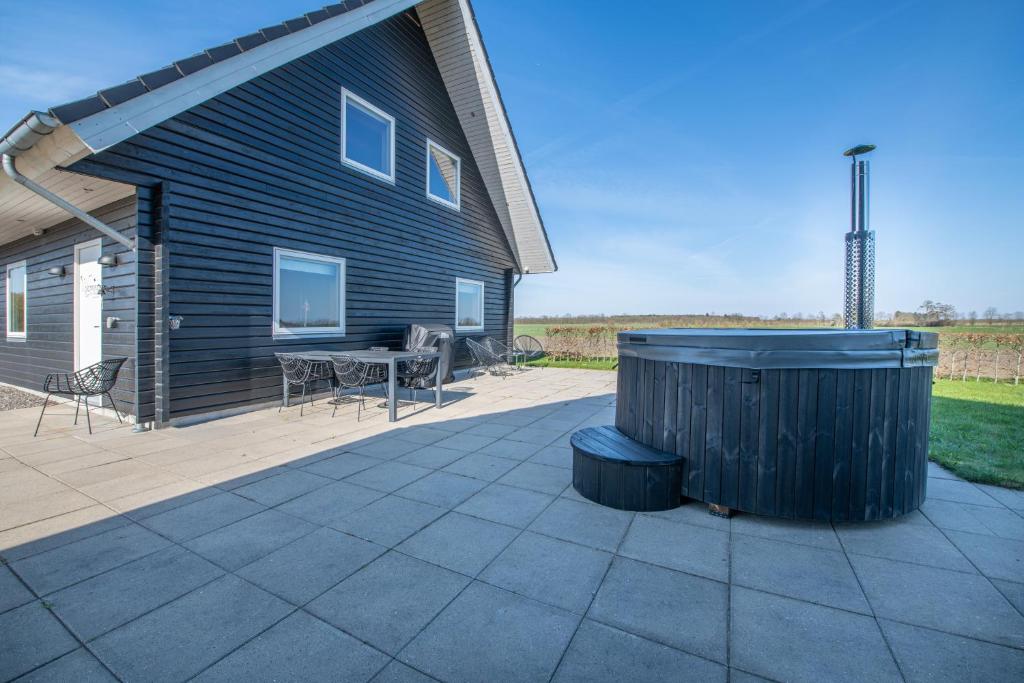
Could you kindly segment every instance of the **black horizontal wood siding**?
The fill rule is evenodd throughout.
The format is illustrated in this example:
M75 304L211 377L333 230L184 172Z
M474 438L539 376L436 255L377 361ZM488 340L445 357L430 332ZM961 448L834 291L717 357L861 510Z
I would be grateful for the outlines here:
M50 228L41 236L31 236L0 246L0 381L40 391L48 373L74 371L74 246L102 237L103 255L117 254L118 265L103 267L103 284L114 289L103 296L103 318L116 317L120 319L115 329L103 329L103 358L124 357L129 359L123 368L112 394L122 412L134 412L135 396L135 336L136 310L135 257L133 252L76 219L71 219ZM27 263L27 335L25 340L7 339L6 334L6 307L7 265L23 260ZM126 236L134 236L137 223L135 198L130 196L91 213ZM58 265L66 269L63 276L50 275L47 270Z
M281 380L273 353L304 348L347 349L382 344L399 347L405 326L412 321L455 325L455 278L469 278L485 282L485 330L479 333L506 339L511 328L511 273L516 265L421 28L407 13L382 22L244 84L80 163L75 169L153 188L162 183L165 220L156 237L168 269L165 313L184 317L181 328L168 334L169 418L277 399ZM346 336L285 340L272 337L272 267L274 246L346 258ZM396 118L396 183L389 184L340 163L340 97L343 86ZM426 142L429 138L462 157L461 212L426 198Z

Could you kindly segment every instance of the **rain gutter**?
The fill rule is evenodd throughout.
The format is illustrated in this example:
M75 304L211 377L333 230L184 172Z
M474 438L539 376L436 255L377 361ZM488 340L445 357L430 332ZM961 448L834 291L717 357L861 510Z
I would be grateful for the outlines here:
M32 112L0 140L0 153L4 172L13 180L32 192L77 218L106 236L130 249L135 249L135 240L124 236L118 231L23 175L17 170L15 158L31 150L38 141L49 135L60 126L59 121L50 115L40 112Z

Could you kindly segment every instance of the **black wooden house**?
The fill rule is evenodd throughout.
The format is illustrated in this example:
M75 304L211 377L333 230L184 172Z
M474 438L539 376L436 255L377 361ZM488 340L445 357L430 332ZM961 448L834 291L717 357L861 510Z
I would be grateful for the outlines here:
M105 357L129 357L113 397L141 423L164 424L178 417L237 409L278 399L281 379L274 352L304 348L365 348L378 343L397 347L408 322L451 324L459 337L485 335L506 339L511 335L515 283L522 274L554 272L556 265L468 0L348 0L233 40L84 99L28 115L0 141L5 173L0 174L0 382L37 389L48 372L68 372Z

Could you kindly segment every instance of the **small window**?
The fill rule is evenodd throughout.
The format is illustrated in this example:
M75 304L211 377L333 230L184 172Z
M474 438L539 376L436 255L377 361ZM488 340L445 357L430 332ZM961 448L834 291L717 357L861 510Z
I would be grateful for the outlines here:
M345 259L280 249L274 249L274 277L273 281L274 311L273 332L275 336L330 335L345 335Z
M6 333L9 338L25 338L27 327L27 273L26 262L16 263L7 265L6 298L7 320L6 318Z
M456 278L456 331L479 331L484 329L484 282Z
M427 197L458 210L460 206L460 184L461 162L460 158L431 141L427 140Z
M394 167L395 163L395 118L343 88L342 93L342 161L346 164L369 174L393 183L395 179Z

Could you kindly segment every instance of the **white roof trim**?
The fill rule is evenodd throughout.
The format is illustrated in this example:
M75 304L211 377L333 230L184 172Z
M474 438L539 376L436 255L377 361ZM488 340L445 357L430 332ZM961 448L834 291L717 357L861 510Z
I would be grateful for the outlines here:
M480 33L467 0L428 0L417 6L417 12L455 109L502 226L523 273L554 272L557 268L486 53Z
M415 6L417 0L377 0L361 7L326 20L292 34L270 41L113 107L68 124L87 146L94 152L103 150L252 79L391 16Z

